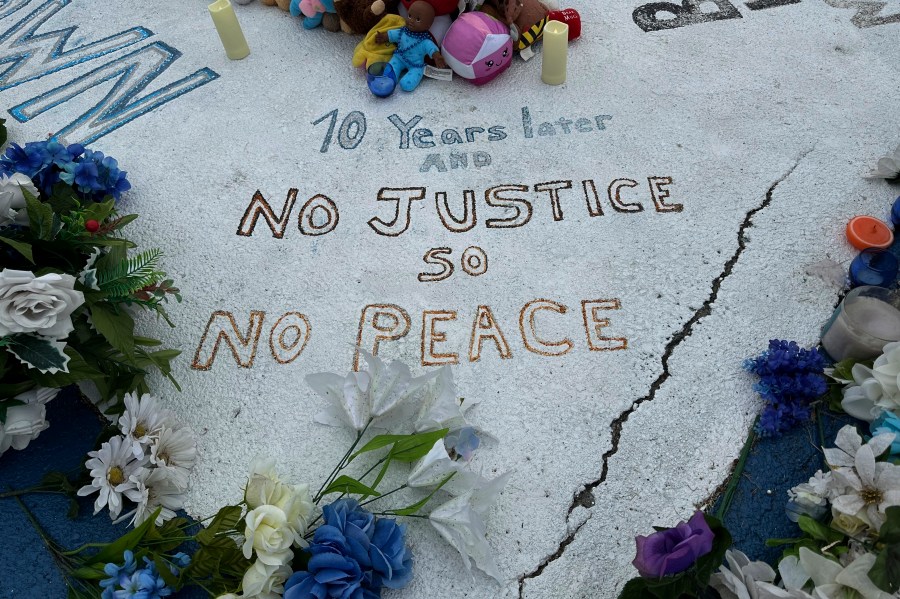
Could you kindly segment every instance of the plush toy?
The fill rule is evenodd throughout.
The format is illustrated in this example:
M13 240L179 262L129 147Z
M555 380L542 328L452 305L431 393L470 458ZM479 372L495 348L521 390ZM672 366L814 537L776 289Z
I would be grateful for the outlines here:
M396 48L395 44L390 43L386 44L377 42L375 38L379 32L386 32L392 29L402 28L406 24L406 20L398 15L386 15L366 34L364 38L355 48L352 59L353 67L365 66L367 68L373 63L390 61Z
M288 11L290 4L291 0L261 0L261 3L268 6L274 6L276 5L284 11ZM235 0L236 4L245 5L249 4L253 0Z
M517 51L522 51L536 42L542 37L543 29L548 19L549 9L538 0L488 0L482 9L511 27L512 36L516 41L515 47Z
M424 77L425 58L430 56L438 68L446 68L446 64L437 45L433 41L429 30L434 20L436 10L425 0L417 0L409 6L406 26L376 33L375 42L398 44L389 64L402 89L408 92L414 90Z
M399 0L333 0L340 22L341 30L347 33L365 35L377 25L385 15L396 14Z
M511 37L507 26L483 12L462 13L453 23L444 39L442 46L442 54L450 68L458 75L479 86L490 81L510 67L513 51Z
M289 10L291 15L297 17L303 16L302 25L305 29L313 29L321 25L328 31L335 32L340 30L340 21L335 8L334 0L290 0Z

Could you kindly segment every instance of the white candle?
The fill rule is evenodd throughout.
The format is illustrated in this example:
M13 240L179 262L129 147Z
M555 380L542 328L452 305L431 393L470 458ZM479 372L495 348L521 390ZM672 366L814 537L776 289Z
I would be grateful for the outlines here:
M823 347L836 362L850 358L859 360L873 358L881 354L884 345L890 342L900 340L900 311L892 305L874 296L867 294L871 287L861 287L854 290L845 298L821 340ZM872 294L888 294L887 289L875 288L881 290Z
M229 59L234 60L239 60L249 55L250 50L242 31L233 8L228 0L218 0L207 6L211 15L218 33Z
M551 85L559 85L565 82L566 78L568 42L568 25L559 21L551 20L546 23L543 32L542 68L541 78L544 83Z

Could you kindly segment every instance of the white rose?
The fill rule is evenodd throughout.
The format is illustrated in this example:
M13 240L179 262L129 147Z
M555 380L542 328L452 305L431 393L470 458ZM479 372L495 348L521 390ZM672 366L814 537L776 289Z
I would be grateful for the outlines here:
M870 528L866 522L855 516L846 514L832 508L833 520L831 526L839 531L843 532L849 536L857 536L867 531Z
M280 492L272 504L280 509L285 513L288 526L293 534L293 542L300 546L305 546L303 536L306 532L311 517L315 509L315 505L312 501L308 485L289 485L279 482Z
M7 410L5 422L0 424L0 456L11 447L17 450L22 450L44 430L50 426L45 419L46 411L45 404L58 394L59 389L43 388L38 387L18 395L13 398L25 404L12 406Z
M250 560L254 548L260 561L267 565L276 566L288 563L292 557L291 545L295 537L288 525L286 513L274 505L263 505L248 512L245 518L245 540L243 546L243 555Z
M71 321L71 315L84 301L83 293L74 289L75 278L71 275L50 273L36 278L33 272L4 269L0 274L0 336L18 333L35 333L55 339L63 339L75 329Z
M290 566L284 565L267 565L258 559L245 573L242 584L243 597L249 599L280 599L283 592L283 584L292 573Z
M238 595L232 593L228 593L228 594L221 595L216 598L217 599L239 599Z
M28 191L34 198L38 197L38 191L28 176L21 173L15 173L10 176L0 175L0 227L12 224L28 224L27 212L23 210L26 205L23 189Z

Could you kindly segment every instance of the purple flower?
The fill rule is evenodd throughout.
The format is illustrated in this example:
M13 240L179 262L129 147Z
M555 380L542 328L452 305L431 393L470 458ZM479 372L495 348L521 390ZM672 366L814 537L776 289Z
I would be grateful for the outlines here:
M637 549L635 558L632 563L637 569L641 576L647 578L659 578L687 570L702 556L710 552L713 546L714 536L701 511L697 511L688 522L679 523L676 527L660 531L647 536L636 536Z

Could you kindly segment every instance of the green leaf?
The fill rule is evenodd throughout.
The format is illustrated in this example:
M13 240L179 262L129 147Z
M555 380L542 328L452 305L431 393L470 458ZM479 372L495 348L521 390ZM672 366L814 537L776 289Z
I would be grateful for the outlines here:
M834 377L846 380L853 380L852 372L852 368L857 362L857 360L850 358L839 362L834 365Z
M218 511L216 515L207 527L199 532L196 536L198 543L205 545L213 543L217 534L236 530L237 525L243 517L243 510L241 506L225 506Z
M88 206L83 210L83 217L85 221L90 220L95 220L101 223L107 219L114 211L114 201L110 200L105 202L95 203Z
M798 520L798 524L800 528L814 539L828 544L840 542L845 538L844 534L832 529L826 525L821 523L806 515L801 515Z
M348 461L351 461L360 455L364 453L376 450L408 438L413 435L376 435L360 449L351 455Z
M52 240L54 236L53 230L55 226L54 221L55 215L51 206L40 201L28 191L23 189L23 193L26 203L26 209L29 219L29 229L41 240Z
M885 547L878 555L872 569L868 572L869 577L876 586L887 593L896 594L900 588L900 543L895 543Z
M796 538L775 538L766 540L765 545L768 547L776 547L784 545L792 545L801 541L805 538L803 537L798 537Z
M73 571L72 576L78 579L85 580L101 580L109 577L104 571L105 562L104 564L98 564L91 566L84 566ZM122 562L122 555L119 555L118 561Z
M887 517L886 521L879 530L879 541L888 544L895 544L900 543L900 506L891 506L886 509L885 513Z
M126 549L132 549L137 547L148 531L154 524L162 508L160 507L155 510L143 523L118 539L102 548L99 552L87 559L85 565L113 563L120 563L123 558L123 554Z
M392 459L397 461L408 462L413 462L425 456L438 441L444 438L450 429L445 428L440 430L416 434L410 436L406 439L395 443L390 453Z
M377 496L381 495L377 491L350 477L345 475L341 475L336 479L322 492L322 496L332 493L359 494Z
M169 564L165 560L158 556L155 556L152 561L156 566L157 571L164 581L166 585L176 590L180 587L179 579L177 575L173 574L169 568Z
M619 595L619 599L646 599L647 596L646 591L646 580L642 578L633 578L626 583Z
M33 264L35 263L33 257L32 247L30 244L10 239L6 237L0 236L0 242L7 244L17 251Z
M63 351L66 346L65 342L56 341L28 334L18 334L7 337L6 349L18 358L22 363L43 373L68 372L67 365L70 359Z
M448 475L442 482L433 489L431 493L421 500L404 508L393 510L387 510L391 513L401 516L409 516L417 513L421 508L425 506L438 490L446 484L457 472L453 472Z
M134 360L134 319L123 310L116 310L106 303L94 303L90 308L92 321L98 332L115 348L128 358Z

